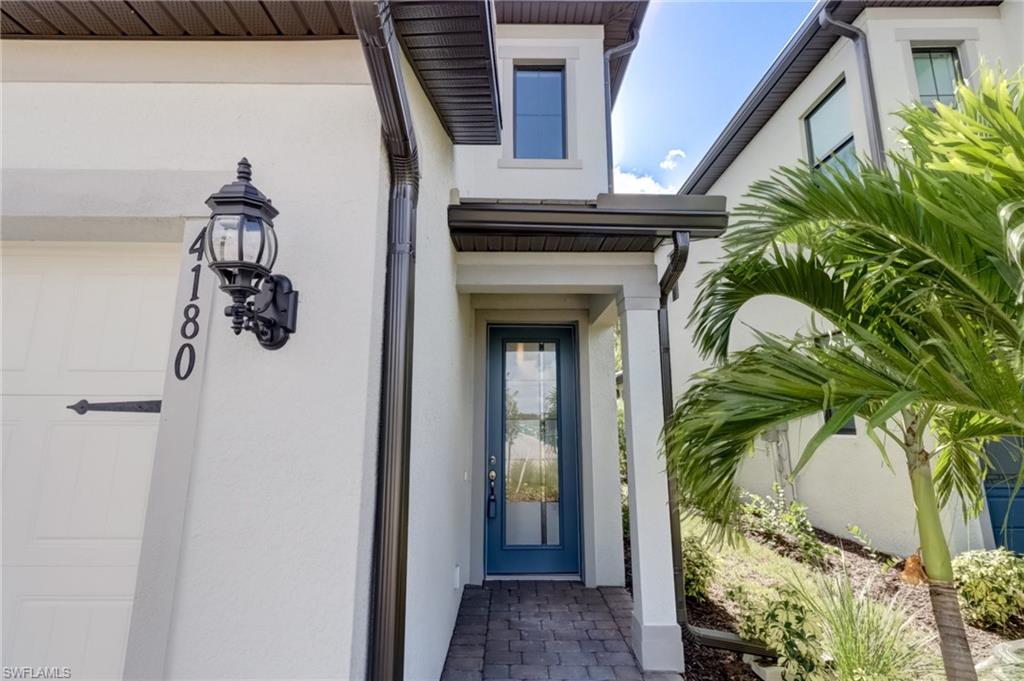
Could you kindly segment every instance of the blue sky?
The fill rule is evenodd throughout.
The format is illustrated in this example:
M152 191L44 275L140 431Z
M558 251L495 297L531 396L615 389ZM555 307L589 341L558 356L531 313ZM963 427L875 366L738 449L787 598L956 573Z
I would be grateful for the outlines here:
M649 6L642 29L640 44L634 52L613 113L613 142L617 192L676 191L810 10L812 1L656 0Z

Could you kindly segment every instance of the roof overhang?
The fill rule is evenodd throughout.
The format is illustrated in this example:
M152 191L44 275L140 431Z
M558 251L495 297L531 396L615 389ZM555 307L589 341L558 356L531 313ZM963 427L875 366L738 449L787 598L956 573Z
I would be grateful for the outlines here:
M449 2L394 2L390 5L396 29L407 57L437 115L454 143L496 145L501 143L501 113L495 49L493 3L489 0L456 0Z
M840 37L819 25L819 15L827 7L833 18L851 24L865 8L884 7L926 7L991 6L1001 4L1002 0L819 0L778 56L716 139L679 190L679 194L702 194L710 190L713 185L823 58Z
M497 18L499 24L599 25L603 26L605 51L623 44L634 34L638 35L648 6L648 0L636 0L625 2L609 0L496 0ZM626 54L613 59L609 65L612 97L615 101L625 75L630 56Z
M272 2L207 0L201 2L102 0L87 2L24 0L5 0L0 8L0 32L5 39L90 40L283 40L356 39L356 32L350 2L335 0L286 0ZM400 1L390 3L395 29L407 57L448 134L455 144L500 144L501 125L493 31L495 20L492 0L453 0L449 1Z
M601 194L593 202L537 201L518 201L465 199L448 207L449 233L457 251L589 252L651 252L676 231L687 231L693 239L715 238L724 232L728 221L725 198L713 196L641 195Z
M409 61L445 129L455 144L501 144L502 121L494 37L495 23L524 24L603 25L605 50L623 44L633 31L638 31L648 4L646 0L623 2L604 0L396 0L390 3L395 29ZM91 2L24 0L4 0L0 12L0 33L4 39L207 40L279 40L354 39L356 35L350 2L338 0L284 0L272 2L208 0L193 3L167 0L95 0ZM628 62L628 55L613 60L610 67L613 98L618 93Z

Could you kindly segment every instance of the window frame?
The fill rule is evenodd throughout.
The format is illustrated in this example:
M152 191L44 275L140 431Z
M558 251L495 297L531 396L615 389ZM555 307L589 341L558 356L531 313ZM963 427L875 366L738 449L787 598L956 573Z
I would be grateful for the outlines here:
M916 55L926 53L930 55L935 53L952 54L954 74L957 86L965 82L959 45L916 45L910 44L910 65L914 76L913 80L916 90L917 100L929 108L934 110L937 99L933 99L929 101L924 101L925 96L921 91L920 83L918 79L914 60ZM937 90L937 82L935 78L934 62L930 59L931 74ZM955 106L955 103L947 106ZM941 96L936 93L936 97Z
M818 170L830 160L837 156L846 148L855 142L855 138L851 118L850 132L838 143L832 147L817 160L815 158L815 150L813 137L811 129L811 120L817 112L823 108L839 90L847 85L845 76L829 89L803 117L804 135L807 146L808 162L813 169Z
M512 73L513 88L512 117L513 121L512 150L512 158L516 160L529 161L564 161L569 159L568 138L568 117L567 106L568 70L565 63L543 63L539 64L525 63L514 63ZM558 157L546 157L518 156L517 142L519 138L518 125L518 106L519 98L518 77L519 71L548 72L557 72L561 74L561 147L562 155Z

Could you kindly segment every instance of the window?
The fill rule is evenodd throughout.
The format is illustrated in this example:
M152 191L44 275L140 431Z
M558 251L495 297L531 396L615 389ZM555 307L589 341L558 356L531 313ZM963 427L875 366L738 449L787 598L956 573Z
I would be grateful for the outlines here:
M514 158L535 159L566 159L565 96L565 68L561 66L515 66L514 73Z
M931 107L937 101L949 106L955 106L955 90L962 77L956 48L912 48L912 55L920 100Z
M850 419L842 425L836 433L840 435L856 435L857 433L855 417ZM823 413L825 423L833 416L833 409L826 409Z
M843 337L837 333L831 333L816 337L815 344L821 347L825 347L834 342L839 342ZM855 418L852 418L839 428L836 434L845 435L857 435ZM833 410L829 408L823 411L824 420L826 423L832 418Z
M849 112L849 104L844 81L835 88L806 116L805 123L809 153L809 161L815 169L824 166L835 168L844 166L851 169L857 169L856 152Z

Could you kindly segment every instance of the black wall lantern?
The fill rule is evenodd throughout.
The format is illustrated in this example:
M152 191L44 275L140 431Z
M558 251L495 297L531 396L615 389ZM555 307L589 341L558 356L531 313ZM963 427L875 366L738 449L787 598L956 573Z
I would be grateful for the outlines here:
M232 318L232 328L237 336L243 330L252 331L265 349L281 348L296 329L298 296L287 276L271 274L277 254L277 242L272 219L278 215L270 200L251 183L252 170L247 158L242 158L237 165L237 179L209 197L206 203L213 210L205 232L204 249L209 266L220 278L220 289L231 296L233 303L225 309L225 315Z

